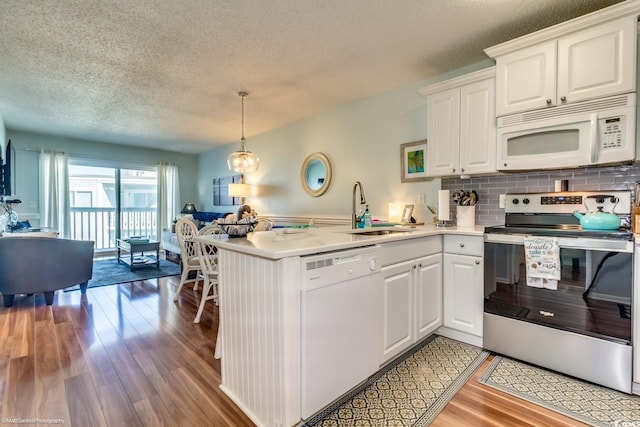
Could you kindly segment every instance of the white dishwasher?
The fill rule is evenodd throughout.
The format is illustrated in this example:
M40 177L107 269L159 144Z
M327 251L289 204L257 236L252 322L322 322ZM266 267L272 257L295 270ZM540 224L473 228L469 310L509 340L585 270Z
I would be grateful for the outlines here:
M378 370L382 335L382 288L380 270L380 248L378 245L302 257L301 286L301 342L302 346L301 375L302 397L302 418L307 419Z

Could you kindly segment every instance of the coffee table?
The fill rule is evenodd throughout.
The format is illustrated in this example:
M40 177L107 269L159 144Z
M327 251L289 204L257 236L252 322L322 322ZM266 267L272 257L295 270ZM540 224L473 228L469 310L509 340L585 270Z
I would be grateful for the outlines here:
M130 266L131 271L141 268L154 267L159 270L159 254L160 242L151 240L147 242L130 242L126 239L117 239L117 257L118 263L122 262ZM155 252L155 262L144 256L144 252L151 252ZM136 254L141 254L138 256L134 255Z

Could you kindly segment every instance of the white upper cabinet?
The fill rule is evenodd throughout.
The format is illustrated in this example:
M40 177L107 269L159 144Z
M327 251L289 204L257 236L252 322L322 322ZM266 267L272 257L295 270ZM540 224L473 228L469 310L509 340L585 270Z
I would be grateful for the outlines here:
M459 151L460 165L460 173L465 174L491 173L496 171L496 131L495 108L495 79L493 78L464 86L460 90L460 147Z
M427 98L427 175L433 177L467 174L496 173L496 135L495 112L495 68L491 68L439 83L420 89L419 93Z
M453 89L429 96L427 104L428 115L427 148L427 176L435 176L450 175L460 171L459 158L460 146L459 142L460 130L460 89Z
M561 103L582 101L582 100L635 91L636 76L635 72L637 35L637 20L636 15L603 24L568 36L558 40L558 78L557 89L558 99Z
M579 30L570 32L556 38L527 46L521 46L524 42L517 38L517 49L505 52L510 42L486 50L489 55L496 58L496 115L500 116L618 94L635 91L637 28L637 15L631 15ZM532 38L536 41L540 36Z
M555 105L556 83L556 41L534 46L530 48L519 50L496 59L496 115L500 116L522 111L542 108L548 106Z

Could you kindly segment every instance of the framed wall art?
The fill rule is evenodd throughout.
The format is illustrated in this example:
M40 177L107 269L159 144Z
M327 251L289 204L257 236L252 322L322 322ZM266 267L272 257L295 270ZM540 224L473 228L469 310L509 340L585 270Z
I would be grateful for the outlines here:
M241 197L230 197L228 186L232 183L241 183L243 179L242 174L213 179L213 206L228 206L241 204Z
M409 182L430 180L431 178L427 177L427 140L423 140L402 144L400 147L401 161L401 182Z

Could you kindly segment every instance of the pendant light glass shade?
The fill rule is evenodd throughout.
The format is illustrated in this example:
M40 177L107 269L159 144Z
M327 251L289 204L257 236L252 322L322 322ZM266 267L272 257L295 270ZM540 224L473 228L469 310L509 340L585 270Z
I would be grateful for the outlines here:
M244 136L244 98L249 94L246 92L239 92L238 94L242 99L242 128L241 145L240 150L232 153L228 156L228 166L231 171L239 173L257 172L259 165L259 159L256 154L246 150L246 140Z

